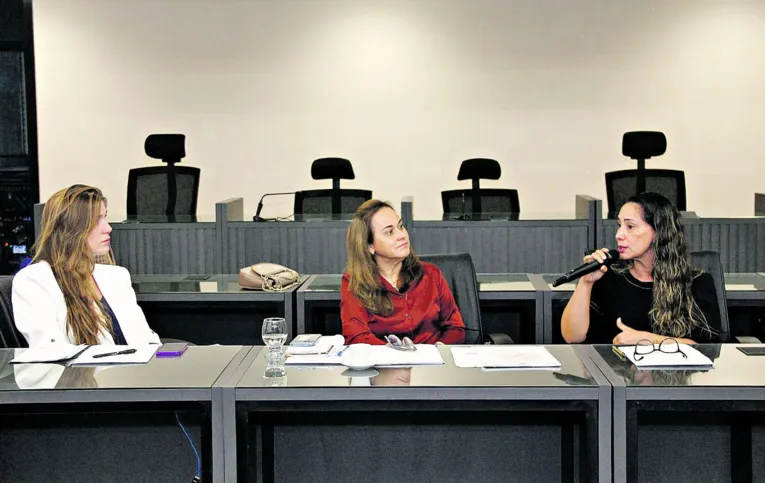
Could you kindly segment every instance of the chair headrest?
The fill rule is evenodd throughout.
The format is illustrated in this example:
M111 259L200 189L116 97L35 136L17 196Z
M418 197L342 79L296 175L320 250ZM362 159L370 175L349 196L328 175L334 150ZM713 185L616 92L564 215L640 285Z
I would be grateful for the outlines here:
M622 151L623 155L635 159L640 159L645 160L654 156L658 156L662 155L666 152L667 142L665 135L661 132L645 131L625 132L623 136Z
M314 160L311 167L311 174L312 178L317 180L322 179L355 179L354 172L351 163L348 159L332 157L322 158Z
M500 178L501 174L501 169L500 165L496 160L484 158L474 158L463 161L461 164L457 179L459 180L474 179L489 179L496 180Z
M185 157L185 134L151 134L146 138L144 148L147 155L152 158L156 159L160 159L166 162L169 161L178 162Z

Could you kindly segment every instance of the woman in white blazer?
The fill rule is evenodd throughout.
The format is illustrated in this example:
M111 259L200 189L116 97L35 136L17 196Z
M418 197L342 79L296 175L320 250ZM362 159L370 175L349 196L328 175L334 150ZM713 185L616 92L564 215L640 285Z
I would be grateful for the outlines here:
M12 289L12 304L16 325L31 347L60 343L97 345L102 344L123 344L136 345L161 343L158 335L150 329L133 291L129 272L124 267L95 263L96 258L110 259L110 227L106 220L106 199L98 188L81 185L73 185L52 195L46 203L43 213L40 234L35 245L33 263L15 274Z

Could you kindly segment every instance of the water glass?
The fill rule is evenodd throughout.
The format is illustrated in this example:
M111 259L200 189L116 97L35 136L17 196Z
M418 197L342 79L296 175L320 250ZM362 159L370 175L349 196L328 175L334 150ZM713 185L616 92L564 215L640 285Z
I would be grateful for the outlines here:
M268 350L268 357L272 360L278 358L281 354L281 349L287 338L287 329L285 319L276 317L277 318L268 318L264 319L262 327L262 339Z

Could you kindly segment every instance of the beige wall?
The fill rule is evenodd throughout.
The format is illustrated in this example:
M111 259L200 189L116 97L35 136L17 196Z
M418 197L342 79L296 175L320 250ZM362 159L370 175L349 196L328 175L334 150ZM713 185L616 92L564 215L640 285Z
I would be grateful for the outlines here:
M62 186L81 181L102 187L110 199L110 219L123 216L128 168L156 164L143 154L143 139L153 132L181 132L187 134L187 164L202 168L199 214L213 214L214 201L241 195L251 217L263 192L327 187L330 183L310 179L310 161L321 156L344 156L353 161L357 179L343 186L373 189L375 196L397 202L405 195L415 195L417 218L440 217L440 191L469 185L455 181L460 161L469 157L494 157L502 163L503 179L483 185L518 188L524 212L571 212L577 192L605 198L603 172L635 166L620 154L621 134L629 130L663 130L669 139L668 153L648 165L687 170L689 207L706 216L752 214L753 192L765 189L765 1L670 0L56 0L34 0L41 191L43 199ZM263 213L268 216L291 214L291 198L270 199Z

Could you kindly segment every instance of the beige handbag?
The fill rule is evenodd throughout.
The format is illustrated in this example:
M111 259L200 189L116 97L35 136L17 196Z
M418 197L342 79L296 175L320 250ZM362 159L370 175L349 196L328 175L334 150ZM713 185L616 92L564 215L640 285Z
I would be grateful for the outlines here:
M283 291L298 283L300 279L299 275L296 271L278 264L270 263L259 263L241 269L239 273L238 283L243 288L248 289L270 291Z

